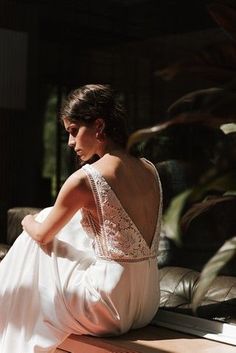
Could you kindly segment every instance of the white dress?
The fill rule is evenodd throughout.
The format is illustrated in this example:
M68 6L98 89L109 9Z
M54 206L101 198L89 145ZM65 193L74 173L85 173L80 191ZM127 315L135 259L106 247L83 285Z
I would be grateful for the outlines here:
M157 311L159 304L159 283L157 261L157 253L160 229L161 205L159 209L159 213L154 236L150 248L122 206L114 192L101 174L92 166L87 164L83 168L89 179L95 197L99 219L99 225L95 222L91 214L84 209L80 210L58 234L51 243L40 247L25 231L19 236L0 265L0 353L38 353L43 352L52 353L61 342L71 333L101 336L119 335L131 329L142 327L149 323ZM37 219L41 221L46 217L51 208L47 208L40 212ZM159 177L156 172L158 186L161 192Z

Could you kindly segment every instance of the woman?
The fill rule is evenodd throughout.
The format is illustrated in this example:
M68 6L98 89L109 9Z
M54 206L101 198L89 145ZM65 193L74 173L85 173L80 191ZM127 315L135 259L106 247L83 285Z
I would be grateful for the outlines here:
M119 335L129 330L147 325L156 313L159 303L159 290L157 260L157 253L161 213L161 186L156 170L150 162L130 156L125 150L127 137L123 110L109 86L101 85L87 85L75 91L69 96L61 114L65 128L69 135L69 143L84 164L96 155L100 158L93 164L86 164L68 178L62 187L54 206L44 210L35 218L29 214L23 219L22 224L24 231L18 238L1 264L0 269L0 333L0 353L25 353L54 352L57 346L71 333L101 336Z

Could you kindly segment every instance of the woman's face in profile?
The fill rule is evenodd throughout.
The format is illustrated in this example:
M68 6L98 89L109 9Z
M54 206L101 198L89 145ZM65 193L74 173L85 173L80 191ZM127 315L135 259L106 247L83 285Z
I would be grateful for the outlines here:
M96 137L96 129L95 122L88 125L83 122L84 121L72 122L66 118L63 119L65 129L69 134L68 142L68 146L74 149L75 152L81 161L87 161L91 159L97 152L98 145Z

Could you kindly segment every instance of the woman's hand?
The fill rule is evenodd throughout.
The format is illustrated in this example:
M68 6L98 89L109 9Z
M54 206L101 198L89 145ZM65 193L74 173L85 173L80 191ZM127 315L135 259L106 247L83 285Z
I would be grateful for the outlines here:
M35 215L30 215L25 216L22 221L21 224L23 228L34 240L38 241L37 236L37 228L39 227L40 223L35 220Z
M23 228L23 229L27 231L28 226L27 228L27 226L33 222L31 221L35 221L33 215L29 214L30 215L26 215L23 219L21 223L21 224Z

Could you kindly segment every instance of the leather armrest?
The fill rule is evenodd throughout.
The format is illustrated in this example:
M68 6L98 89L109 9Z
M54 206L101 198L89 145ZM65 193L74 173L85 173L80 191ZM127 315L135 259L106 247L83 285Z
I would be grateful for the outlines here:
M7 219L7 243L10 245L14 244L13 243L22 231L21 220L28 214L35 214L39 212L40 210L39 208L29 207L16 207L8 210Z
M1 262L3 258L4 258L10 247L11 246L6 244L0 243L0 260Z

